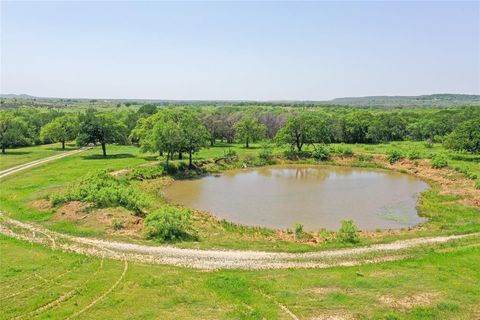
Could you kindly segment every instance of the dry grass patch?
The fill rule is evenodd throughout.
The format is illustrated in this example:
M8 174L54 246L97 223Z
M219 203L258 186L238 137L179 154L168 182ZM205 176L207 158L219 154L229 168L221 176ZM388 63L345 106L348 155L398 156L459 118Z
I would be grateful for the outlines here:
M424 292L426 293L421 293L399 297L397 297L390 295L383 295L378 298L379 302L387 306L395 309L406 310L411 309L417 307L423 307L431 305L439 299L440 295L439 293L431 292Z

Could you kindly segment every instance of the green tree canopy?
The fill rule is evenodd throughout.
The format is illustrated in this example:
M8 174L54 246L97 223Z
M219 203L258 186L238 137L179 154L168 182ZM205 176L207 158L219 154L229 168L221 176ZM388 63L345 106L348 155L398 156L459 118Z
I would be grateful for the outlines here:
M29 135L29 128L26 122L19 117L9 112L0 112L0 142L2 153L6 153L7 148L30 144L31 143Z
M122 143L126 142L127 128L125 124L118 120L118 117L111 113L99 113L91 109L84 114L80 116L80 124L79 133L77 137L77 144L84 145L91 143L95 144L99 143L102 147L103 156L107 156L106 149L106 144L111 143Z
M183 141L182 146L189 155L189 166L192 167L192 154L199 151L203 147L207 144L210 135L205 126L197 115L192 112L187 112L182 115L180 122L180 126L182 130Z
M444 143L445 147L455 150L461 151L465 151L473 153L480 153L480 118L476 118L465 122L458 126L453 132L446 136Z
M253 116L245 115L234 125L236 138L246 143L245 144L246 148L249 148L249 143L257 141L265 137L267 129L265 125L260 123Z
M62 142L62 149L65 149L65 142L71 140L75 139L78 133L78 116L70 114L58 117L54 119L50 122L43 126L40 132L40 137L43 142Z
M305 144L326 143L330 143L331 139L331 134L328 116L322 113L316 112L305 112L298 115L293 116L286 122L285 126L280 129L277 134L276 137L277 142L289 144L292 149L296 147L299 152L300 152Z

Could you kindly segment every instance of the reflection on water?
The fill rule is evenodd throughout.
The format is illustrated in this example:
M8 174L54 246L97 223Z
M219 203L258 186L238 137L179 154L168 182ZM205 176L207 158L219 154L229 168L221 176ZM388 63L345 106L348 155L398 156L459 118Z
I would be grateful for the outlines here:
M416 204L419 193L427 189L428 185L424 182L409 175L380 170L352 168L303 166L275 166L252 169L231 171L222 175L210 176L194 180L175 181L165 192L165 196L172 201L190 207L211 212L221 218L241 224L279 228L289 228L296 222L304 223L306 230L317 230L321 228L338 229L341 220L351 219L364 230L398 228L415 225L423 221L416 213Z

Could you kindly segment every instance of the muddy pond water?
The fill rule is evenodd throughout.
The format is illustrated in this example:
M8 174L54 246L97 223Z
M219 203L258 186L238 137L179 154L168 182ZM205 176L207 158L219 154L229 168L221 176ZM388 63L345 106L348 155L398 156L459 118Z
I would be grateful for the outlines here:
M424 220L417 214L416 206L419 194L429 188L425 182L410 175L379 169L355 168L328 166L275 166L229 171L219 175L212 175L197 179L174 181L163 193L168 200L188 207L211 212L216 216L235 223L253 226L260 226L281 229L291 228L295 222L302 223L307 231L317 231L321 228L333 230L339 228L341 220L352 219L362 230L393 229L417 225Z

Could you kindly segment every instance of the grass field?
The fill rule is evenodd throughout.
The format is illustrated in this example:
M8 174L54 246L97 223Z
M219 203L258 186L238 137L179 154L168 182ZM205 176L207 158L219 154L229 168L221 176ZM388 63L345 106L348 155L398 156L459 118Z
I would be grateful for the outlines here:
M288 315L280 306L284 306L300 319L355 319L473 319L479 315L480 279L480 249L477 238L443 246L435 249L425 248L407 260L355 267L341 267L326 269L314 269L247 271L226 271L204 272L181 268L130 263L124 276L125 264L120 261L104 260L61 252L7 238L1 236L2 267L0 274L1 294L1 319L24 315L25 319L39 318L46 319L66 318L88 306L106 292L120 279L119 285L78 317L82 319L153 319L290 319Z
M19 165L46 157L55 155L65 151L72 150L77 147L73 144L67 144L65 150L62 150L60 142L57 144L42 145L36 146L13 149L8 149L5 155L0 153L0 170L3 170Z

